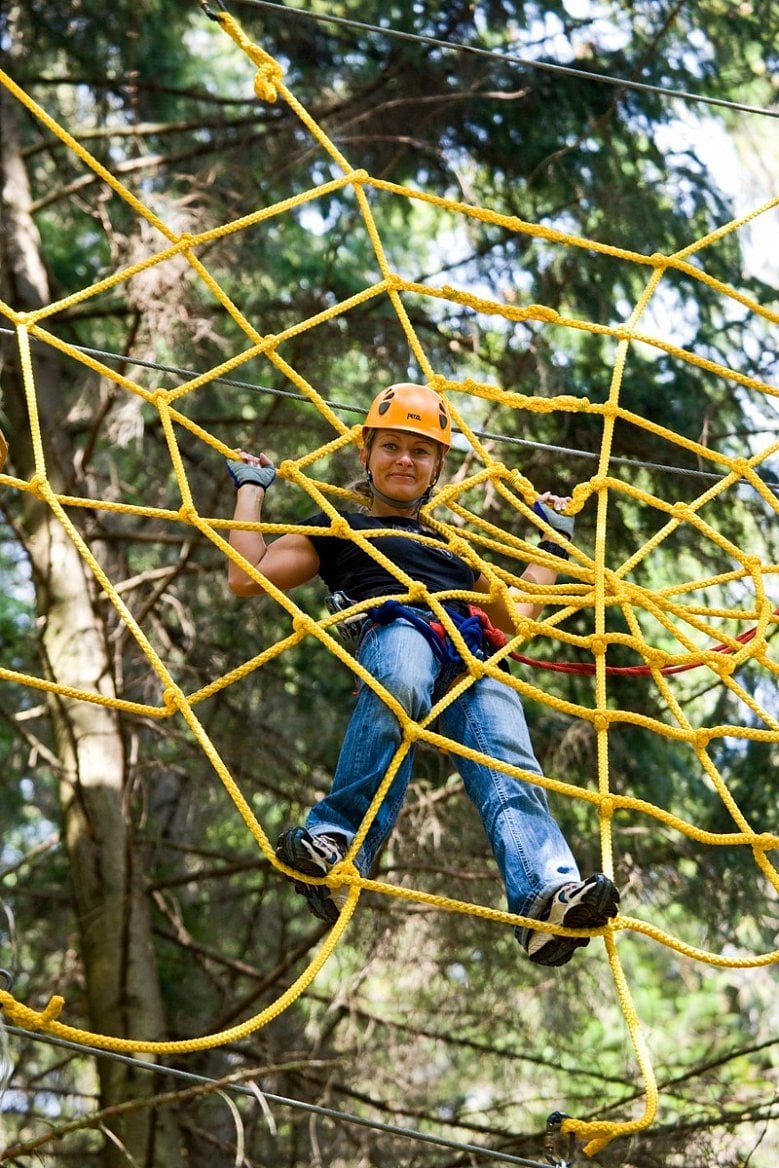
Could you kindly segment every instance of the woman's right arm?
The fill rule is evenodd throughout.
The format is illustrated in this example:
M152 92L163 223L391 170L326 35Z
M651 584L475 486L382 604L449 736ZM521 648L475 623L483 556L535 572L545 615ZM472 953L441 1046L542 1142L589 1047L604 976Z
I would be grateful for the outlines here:
M235 528L230 531L229 540L231 546L268 581L283 591L287 591L314 578L319 567L319 557L311 541L303 535L292 533L282 536L268 545L260 531ZM255 483L248 482L237 487L234 520L258 524L262 517L262 509L266 488ZM228 563L228 588L235 595L245 597L260 595L265 591L262 585L231 559ZM257 457L242 455L242 460L249 465L270 466L270 461L263 455Z

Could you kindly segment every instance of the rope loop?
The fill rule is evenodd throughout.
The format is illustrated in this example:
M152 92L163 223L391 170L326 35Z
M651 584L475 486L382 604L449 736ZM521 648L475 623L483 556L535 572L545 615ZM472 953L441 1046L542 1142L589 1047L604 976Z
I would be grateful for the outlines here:
M65 998L59 995L53 995L40 1015L42 1026L46 1026L58 1018L65 1004Z

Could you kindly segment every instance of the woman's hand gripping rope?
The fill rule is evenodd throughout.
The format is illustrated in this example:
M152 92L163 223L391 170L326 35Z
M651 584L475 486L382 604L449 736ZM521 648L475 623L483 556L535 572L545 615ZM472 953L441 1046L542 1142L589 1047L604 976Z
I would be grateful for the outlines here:
M565 537L570 542L573 538L575 520L574 516L566 514L565 510L570 502L570 497L555 496L550 492L546 492L533 503L533 511L554 531ZM570 553L554 541L543 538L538 545L540 549L567 559Z
M227 470L236 488L249 484L259 486L266 490L270 487L276 476L275 466L265 454L255 456L239 450L237 459L227 459Z

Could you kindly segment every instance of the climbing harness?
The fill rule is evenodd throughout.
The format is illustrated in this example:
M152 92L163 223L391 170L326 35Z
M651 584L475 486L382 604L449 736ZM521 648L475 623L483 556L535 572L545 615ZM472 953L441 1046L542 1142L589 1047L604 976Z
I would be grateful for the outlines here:
M443 623L435 618L433 613L422 608L409 606L399 601L390 599L364 612L344 617L337 625L337 633L346 646L357 646L369 628L378 625L387 625L400 618L416 629L425 637L437 659L444 665L457 665L466 668L461 655L453 643ZM457 609L450 604L442 604L444 609L459 632L470 653L481 661L508 642L506 636L492 625L486 613L474 605L466 604ZM331 613L344 612L356 604L342 591L327 595L326 604Z
M422 610L412 608L396 600L388 600L369 611L368 616L374 624L385 625L401 619L412 625L425 637L438 660L444 665L467 667L443 623L435 618L431 611L429 616L422 615ZM448 603L442 606L460 634L469 652L477 659L483 660L500 646L497 641L503 637L502 644L506 643L506 636L492 626L485 612L473 605L465 604L463 612Z
M388 624L397 619L403 619L424 635L438 659L444 664L463 664L462 658L452 642L442 622L435 619L431 611L430 618L422 616L419 608L413 609L396 600L388 600L365 612L346 617L336 625L341 641L348 647L356 646L371 624ZM464 604L465 613L444 603L444 608L459 631L468 649L475 658L483 660L506 645L509 639L503 631L494 626L485 612L476 605ZM595 662L551 662L510 651L506 656L524 665L567 674L594 675L596 670ZM605 666L606 674L612 676L648 676L653 669L647 664L632 666ZM350 609L355 603L341 591L327 596L326 603L329 611L335 613ZM659 666L659 672L666 676L682 673L702 665L704 661L692 661L683 664ZM756 636L754 627L734 637L735 641L743 646ZM713 652L728 655L735 651L732 646L721 643L713 647ZM771 615L779 616L779 607Z

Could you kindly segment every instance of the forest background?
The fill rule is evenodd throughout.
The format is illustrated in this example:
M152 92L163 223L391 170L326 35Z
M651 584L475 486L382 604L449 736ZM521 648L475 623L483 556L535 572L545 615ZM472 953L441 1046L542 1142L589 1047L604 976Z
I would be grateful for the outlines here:
M371 174L638 252L670 254L732 219L736 185L710 164L701 142L724 142L758 189L776 152L776 119L603 83L578 70L777 110L779 14L771 0L620 3L314 1L308 10L494 51L483 56L246 3L235 8L248 34L282 62L286 83L353 163ZM175 721L137 718L0 683L2 967L15 974L14 994L38 1007L62 993L70 1021L101 1033L179 1038L218 1031L277 999L325 935L256 846L192 737ZM599 942L560 972L532 968L505 927L366 894L339 949L307 995L249 1040L170 1063L213 1080L234 1073L272 1093L536 1159L549 1112L615 1119L640 1113L642 1085ZM195 4L167 0L59 5L13 0L0 11L0 35L6 71L177 232L205 230L330 178L330 165L286 107L256 101L252 65ZM196 1090L158 1073L11 1033L5 1036L4 1161L88 1167L209 1165L448 1168L473 1161L461 1153L284 1107ZM635 935L619 943L661 1086L661 1116L649 1130L607 1148L597 1162L649 1168L773 1168L778 1157L779 1039L775 967L741 971L706 967ZM3 90L0 298L17 311L49 304L160 247L156 235ZM2 490L0 634L2 666L141 702L159 701L158 684L50 511L30 492ZM73 507L72 519L183 688L193 692L289 632L289 617L273 601L240 602L226 593L224 558L191 528ZM349 711L354 678L309 639L200 705L198 713L271 840L326 788ZM517 235L476 219L454 232L441 210L398 200L381 217L382 239L395 269L421 281L457 283L514 303L541 303L573 317L611 323L628 315L647 278L638 267ZM715 951L755 952L777 947L777 895L744 848L705 848L655 821L626 819L618 831L617 876L628 911ZM158 416L139 399L48 349L34 352L49 477L60 494L175 508L176 486ZM261 332L276 332L348 297L376 278L375 260L342 192L207 248L207 264ZM167 387L239 350L246 338L180 260L160 266L47 322L59 337L113 356L111 366ZM435 370L535 395L607 395L615 341L530 320L508 328L421 296L410 313ZM445 755L421 750L407 807L377 869L380 878L497 906L501 889L480 828ZM646 346L631 354L629 408L693 441L739 455L762 448L777 424L775 400ZM379 387L417 373L387 301L371 300L334 325L294 336L283 357L355 420ZM268 361L198 391L190 416L229 446L261 447L279 461L323 444L333 431ZM766 322L701 284L675 282L653 307L655 332L744 375L776 383L776 350ZM486 402L479 423L495 453L541 488L566 492L593 473L601 426L581 412L524 415ZM729 831L731 821L683 744L625 723L609 739L612 782L711 831ZM645 429L616 431L620 472L670 502L698 494L700 459ZM719 769L748 820L767 831L776 825L775 742L722 737L711 745ZM591 727L538 701L527 712L544 772L592 784L596 755ZM744 230L706 249L706 271L776 312L776 258ZM748 489L727 492L707 521L769 565L778 561L775 513ZM8 473L28 480L34 462L16 345L6 328L0 331L2 428L12 439ZM234 499L221 457L192 438L181 446L200 514L229 517ZM692 724L742 722L748 714L706 669L678 679L677 700ZM650 588L667 586L682 558L702 577L731 569L719 546L690 542L688 532L652 558ZM655 532L658 517L621 494L610 512L609 556L618 564ZM555 806L584 870L599 867L597 830L584 805ZM620 681L619 704L652 718L669 718L655 687L638 678ZM313 510L307 496L279 482L268 500L273 522L293 522ZM777 712L774 676L747 664L739 680L764 708ZM591 679L568 674L543 680L547 692L589 702ZM496 492L470 503L496 526L516 524ZM355 460L341 453L316 471L344 485L355 476ZM747 592L723 583L710 602L749 605ZM100 1109L100 1122L33 1146ZM576 539L592 546L594 516L583 510ZM531 647L537 657L571 649L539 638ZM312 586L300 604L318 614L323 593ZM450 473L466 473L470 453L456 449ZM531 61L570 64L566 75L532 67ZM588 632L584 613L568 627Z

